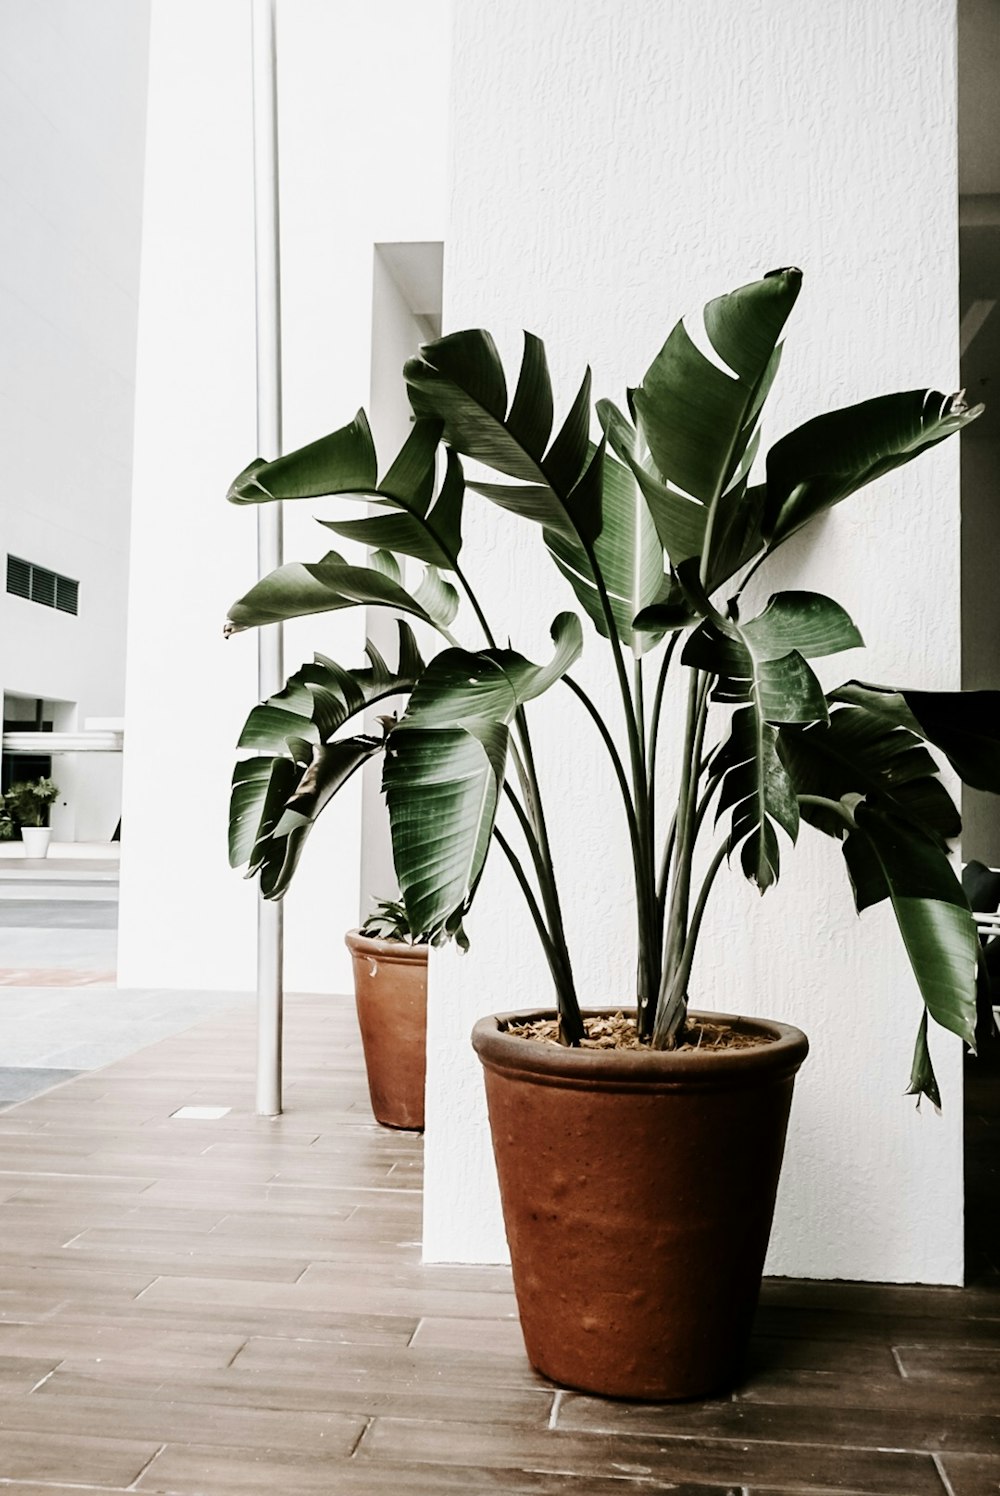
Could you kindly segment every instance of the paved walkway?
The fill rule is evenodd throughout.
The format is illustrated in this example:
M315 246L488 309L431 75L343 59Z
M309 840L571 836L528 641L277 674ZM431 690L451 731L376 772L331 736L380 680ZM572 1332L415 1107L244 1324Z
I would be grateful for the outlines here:
M98 1068L190 1026L205 1017L251 1001L247 994L180 992L163 989L120 991L116 985L118 850L117 845L54 844L47 860L25 860L21 843L0 843L0 1109L83 1071Z

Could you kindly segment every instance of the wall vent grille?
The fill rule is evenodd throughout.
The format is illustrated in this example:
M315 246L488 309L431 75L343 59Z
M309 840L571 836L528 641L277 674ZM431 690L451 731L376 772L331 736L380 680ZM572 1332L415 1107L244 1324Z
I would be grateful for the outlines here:
M79 584L76 580L61 576L45 568L8 554L6 588L8 593L75 615L78 611Z

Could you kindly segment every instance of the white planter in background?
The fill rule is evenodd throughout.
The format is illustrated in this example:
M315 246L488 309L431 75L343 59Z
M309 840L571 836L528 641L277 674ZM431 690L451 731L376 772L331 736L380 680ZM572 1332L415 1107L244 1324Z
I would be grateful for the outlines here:
M42 859L47 856L51 835L51 829L47 827L37 827L21 826L21 837L25 851L25 857L29 859Z

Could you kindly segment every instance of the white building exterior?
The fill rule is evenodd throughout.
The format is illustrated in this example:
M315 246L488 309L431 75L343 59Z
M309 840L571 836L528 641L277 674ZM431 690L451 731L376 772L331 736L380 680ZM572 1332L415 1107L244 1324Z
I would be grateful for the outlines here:
M0 546L5 588L0 594L0 692L6 724L31 730L39 717L55 731L81 731L90 718L120 719L123 713L133 405L144 145L148 6L144 0L47 0L37 6L2 0L0 11L0 285L0 435L5 469L0 511ZM50 816L55 836L64 840L110 840L120 816L121 755L114 753L75 753L55 758L51 769L62 793ZM78 613L34 601L6 590L9 556L36 568L35 586L44 596L52 574L78 583ZM19 759L11 759L6 771L16 779Z
M545 337L564 401L588 360L601 396L635 383L678 315L778 264L805 269L766 440L822 409L895 388L959 385L956 15L954 0L713 0L708 7L665 1L377 0L363 8L278 0L286 447L331 430L367 403L390 448L403 418L385 371L420 336L427 311L376 245L444 243L444 330L487 325L513 360L524 326ZM255 978L255 891L226 866L227 792L237 734L257 691L253 637L222 641L222 618L255 576L254 512L224 504L229 479L255 454L249 6L242 0L152 0L133 484L119 980L123 986L250 988ZM8 702L50 702L56 726L120 715L131 417L147 7L135 0L0 2L4 41L0 178L12 204L0 258L0 310L15 347L0 393L15 473L2 506L6 552L81 582L78 617L4 594L0 604L0 685ZM734 875L714 900L694 982L700 1003L799 1022L814 1046L799 1083L769 1271L808 1276L959 1283L962 1275L961 1046L934 1038L944 1115L902 1099L920 1000L890 920L875 909L858 925L836 851L805 833L780 886L763 902ZM827 590L846 606L873 647L833 662L828 683L855 673L934 689L958 685L961 665L959 458L951 443L830 515L816 535L791 543L766 582ZM471 955L435 955L430 1019L425 1250L429 1260L492 1261L505 1253L470 1025L482 1012L546 1003L549 984L515 885L494 861L470 921ZM578 967L594 1004L628 994L632 964L627 857L600 753L573 724L567 752L567 703L555 695L538 704L535 734ZM350 979L340 937L386 872L372 783L346 793L313 835L287 904L287 986L342 992ZM567 605L532 529L471 503L467 554L487 600L527 654L545 654L549 619ZM286 629L287 671L317 650L360 662L365 620L342 613ZM81 795L66 759L61 834L111 834L117 786ZM316 559L327 546L312 504L286 507L286 557ZM971 580L964 607L978 662L968 682L989 685L990 633L973 621ZM984 494L995 482L991 450L973 463ZM1000 187L988 174L966 189L986 199ZM80 251L66 262L66 223Z

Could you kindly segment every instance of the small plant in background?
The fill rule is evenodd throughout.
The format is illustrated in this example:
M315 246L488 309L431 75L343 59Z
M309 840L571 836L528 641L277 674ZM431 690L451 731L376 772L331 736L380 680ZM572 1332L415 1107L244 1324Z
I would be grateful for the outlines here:
M439 932L432 936L413 927L404 903L400 900L387 900L375 899L373 909L360 928L360 934L369 938L392 940L418 945L428 944L438 946L453 938L460 950L467 951L470 943L460 922L446 934Z
M42 827L47 825L49 808L59 797L59 788L51 778L40 778L36 780L18 782L11 785L5 797L6 806L17 825L30 827Z
M427 937L415 934L411 928L405 907L400 900L375 899L374 907L360 927L360 934L368 938L389 940L417 944L427 943Z
M4 841L12 839L15 827L12 819L5 805L4 795L0 795L0 841Z

